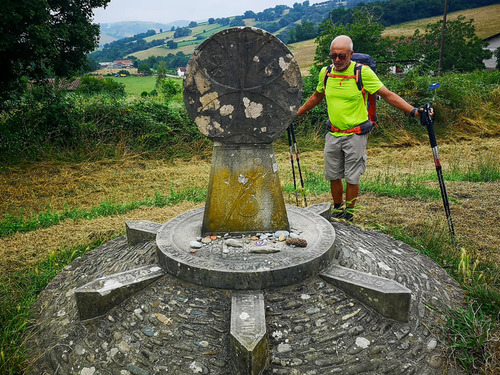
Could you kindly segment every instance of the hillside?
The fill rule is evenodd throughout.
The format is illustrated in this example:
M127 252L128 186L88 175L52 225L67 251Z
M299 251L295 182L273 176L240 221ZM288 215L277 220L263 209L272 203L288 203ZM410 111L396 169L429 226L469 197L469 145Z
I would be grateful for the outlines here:
M173 27L183 27L188 25L190 21L180 20L165 24L153 22L131 21L122 22L104 23L100 23L100 35L99 46L101 47L108 43L124 38L130 37L148 30L154 30L158 32L161 30L169 30Z
M317 34L317 27L329 14L333 9L344 6L345 2L334 0L311 5L307 2L297 3L291 8L285 5L278 5L258 13L249 10L243 15L221 18L211 18L205 22L199 23L191 21L188 26L180 27L161 27L161 25L155 25L147 30L141 29L139 34L112 42L89 55L93 59L100 62L116 60L133 57L143 60L151 56L166 56L170 54L174 55L180 52L184 54L191 54L198 45L214 33L229 27L238 26L255 26L266 30L276 35L286 43L290 38L290 31L294 31L294 37L296 41L309 39ZM302 24L308 25L307 30L298 30ZM149 35L152 29L157 35ZM158 32L160 28L164 32ZM119 31L124 34L123 30Z
M114 42L109 45L101 51L95 52L89 56L98 61L111 61L126 58L133 58L144 61L151 57L157 57L155 64L161 59L170 59L166 65L171 69L175 69L179 66L183 66L198 45L215 33L229 27L242 25L260 27L269 31L274 30L274 34L281 38L295 27L300 26L294 30L299 30L301 25L310 25L314 33L303 41L288 44L298 60L303 74L308 74L311 65L314 57L316 47L314 40L317 33L312 22L304 20L314 18L319 19L330 11L336 2L330 1L316 5L324 7L319 12L316 6L308 6L306 11L300 11L308 16L286 24L282 20L294 14L299 14L298 10L282 6L271 8L272 14L268 17L274 21L261 21L266 18L264 12L257 14L249 11L244 14L249 17L242 16L220 19L214 19L201 23L191 22L189 26L164 28L158 29ZM450 20L456 19L460 15L464 15L468 19L473 19L479 37L484 38L500 33L500 24L498 20L500 16L500 3L483 7L452 12L448 15ZM417 28L424 31L427 24L440 20L442 16L425 18L388 27L383 31L383 36L391 37L412 35ZM335 12L342 10L338 8Z
M474 24L476 28L477 35L484 39L500 33L500 24L498 21L500 18L500 4L478 8L458 11L449 13L448 20L456 19L459 15L463 15L468 19L475 19ZM309 70L312 65L316 49L316 45L313 39L309 40L290 44L288 46L298 61L302 75L309 75ZM436 22L443 17L430 17L419 20L405 23L388 27L383 31L383 36L387 37L406 36L412 35L416 29L424 31L427 24Z
M493 5L477 8L457 11L450 13L447 18L449 20L457 19L459 15L464 15L468 19L474 19L474 24L476 28L476 33L480 38L484 39L500 33L500 4ZM389 27L383 32L383 36L408 36L413 35L414 31L417 29L424 31L427 24L436 22L442 19L442 15L438 17L431 17L396 25Z

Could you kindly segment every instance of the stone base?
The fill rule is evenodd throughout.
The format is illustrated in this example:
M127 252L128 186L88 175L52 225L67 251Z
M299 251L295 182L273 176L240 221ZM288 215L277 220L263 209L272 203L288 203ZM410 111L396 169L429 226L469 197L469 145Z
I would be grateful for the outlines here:
M168 273L101 317L86 321L79 320L74 293L75 289L102 277L158 263L155 242L128 246L124 236L105 244L75 261L61 272L41 294L34 308L36 323L28 344L33 365L27 370L27 374L155 374L184 375L189 374L232 375L237 374L233 364L230 342L230 332L232 291L203 286L181 280ZM263 374L298 374L321 375L330 373L379 375L390 374L439 375L447 372L447 360L439 339L432 335L444 321L440 315L426 306L448 305L453 308L462 307L464 296L459 286L447 273L426 257L417 253L409 246L377 232L361 230L351 225L334 223L336 236L333 262L352 269L393 280L411 290L411 305L407 324L386 318L316 275L292 285L262 289L266 314L267 355L269 363ZM461 374L458 369L451 369L448 373Z
M193 249L189 243L202 235L202 220L204 213L203 207L183 213L162 226L158 233L156 240L160 265L169 273L187 281L206 286L231 289L259 289L287 285L304 280L316 274L328 264L333 256L333 249L335 238L335 231L329 222L321 216L293 206L287 206L287 213L291 228L300 232L300 238L307 240L307 247L291 247L282 242L271 242L259 247L248 236L239 240L242 247L231 247L223 236L199 249Z

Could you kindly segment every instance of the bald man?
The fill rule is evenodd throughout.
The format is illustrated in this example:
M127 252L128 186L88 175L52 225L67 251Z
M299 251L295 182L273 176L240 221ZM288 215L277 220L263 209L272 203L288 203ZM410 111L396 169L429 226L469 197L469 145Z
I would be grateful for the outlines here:
M366 168L366 149L368 134L358 134L348 131L360 125L368 132L374 126L369 119L365 101L353 78L355 63L350 60L353 54L353 42L348 36L340 35L333 40L330 47L330 57L332 61L332 70L325 87L324 82L327 67L323 68L319 75L316 91L298 111L296 116L301 116L326 99L329 120L332 125L340 131L331 131L326 134L324 154L325 160L325 179L330 180L332 197L334 204L333 217L349 221L353 220L354 209L359 192L359 181ZM420 118L420 112L399 96L386 88L373 71L367 66L362 66L361 71L363 86L368 93L380 95L388 103L414 117ZM344 199L343 178L346 182L345 203L344 208Z

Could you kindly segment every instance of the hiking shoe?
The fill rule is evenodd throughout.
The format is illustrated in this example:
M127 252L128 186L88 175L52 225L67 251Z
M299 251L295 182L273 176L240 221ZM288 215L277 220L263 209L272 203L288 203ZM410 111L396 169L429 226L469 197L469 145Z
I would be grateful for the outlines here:
M331 218L334 219L342 219L344 216L343 202L339 204L334 204L334 207L331 212Z
M353 208L346 208L343 213L343 215L342 219L348 222L353 222Z

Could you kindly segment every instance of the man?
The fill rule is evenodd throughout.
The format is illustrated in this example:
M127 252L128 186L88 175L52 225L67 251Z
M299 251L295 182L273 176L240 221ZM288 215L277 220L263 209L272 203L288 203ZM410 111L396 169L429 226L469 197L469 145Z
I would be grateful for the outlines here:
M355 63L350 60L354 52L352 40L348 36L340 35L333 40L330 47L330 54L333 64L332 73L327 80L325 89L324 82L326 67L321 70L316 91L298 111L296 116L301 116L319 104L326 97L329 121L333 126L331 130L325 137L325 179L330 180L332 197L334 202L334 209L333 216L349 221L353 220L353 211L359 192L359 181L366 168L366 149L368 134L357 134L347 131L359 125L368 130L374 125L369 121L365 101L353 78ZM373 71L368 66L363 66L361 72L364 89L371 94L377 94L390 104L414 117L420 118L420 111L412 106L399 96L386 88ZM344 192L342 179L346 179L346 208L342 210Z

